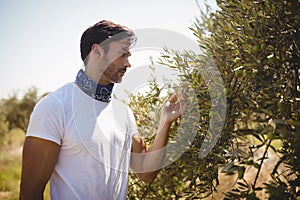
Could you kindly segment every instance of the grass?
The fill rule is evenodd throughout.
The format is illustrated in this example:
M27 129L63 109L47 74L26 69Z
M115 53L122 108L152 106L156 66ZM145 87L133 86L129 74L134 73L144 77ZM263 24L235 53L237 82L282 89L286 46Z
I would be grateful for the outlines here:
M14 129L9 132L2 138L0 150L1 154L0 155L0 199L6 200L7 199L18 199L21 171L21 152L22 146L24 139L24 132L18 129Z
M22 146L24 141L25 135L23 131L19 129L13 129L6 134L2 139L0 149L0 200L19 200L19 190L21 173L21 169L22 161L21 162ZM47 184L45 195L45 200L50 200L49 193L49 187Z

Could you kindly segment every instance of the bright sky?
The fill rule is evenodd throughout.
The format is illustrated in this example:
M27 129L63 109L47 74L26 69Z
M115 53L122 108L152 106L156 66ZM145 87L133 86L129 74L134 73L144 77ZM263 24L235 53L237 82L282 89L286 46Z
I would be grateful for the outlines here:
M174 31L183 34L191 39L196 40L189 29L199 12L196 2L192 0L125 0L121 1L113 0L53 0L49 1L43 0L28 0L24 1L10 0L0 1L0 24L1 28L0 47L0 65L1 69L0 78L0 99L12 94L13 91L22 92L33 86L37 87L41 93L52 91L70 81L74 81L77 72L82 66L80 55L79 43L81 35L86 28L103 19L107 19L126 26L134 30L144 28L162 28ZM214 1L210 1L209 4L214 4Z

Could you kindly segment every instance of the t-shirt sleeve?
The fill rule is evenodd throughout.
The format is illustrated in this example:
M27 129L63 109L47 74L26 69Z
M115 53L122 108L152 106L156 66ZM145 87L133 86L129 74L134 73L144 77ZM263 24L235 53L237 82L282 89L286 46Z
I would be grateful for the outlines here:
M64 117L64 110L62 104L55 96L50 94L42 99L39 103L37 103L30 117L28 128L26 133L26 137L31 136L36 137L54 142L61 146L61 141L63 137Z

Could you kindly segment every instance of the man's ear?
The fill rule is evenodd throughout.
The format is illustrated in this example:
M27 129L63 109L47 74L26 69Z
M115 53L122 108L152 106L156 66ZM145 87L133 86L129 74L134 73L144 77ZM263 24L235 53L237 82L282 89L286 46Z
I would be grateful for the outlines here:
M91 49L93 54L97 56L101 57L103 53L103 49L101 48L99 44L93 44Z

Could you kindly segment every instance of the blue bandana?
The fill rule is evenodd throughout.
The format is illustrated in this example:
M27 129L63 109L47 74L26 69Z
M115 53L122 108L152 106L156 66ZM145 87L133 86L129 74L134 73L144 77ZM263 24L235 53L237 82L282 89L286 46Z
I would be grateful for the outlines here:
M105 102L109 102L111 99L111 95L113 88L114 84L113 83L106 86L103 86L98 84L92 80L86 75L82 69L80 69L76 77L75 83L88 95L97 100Z

